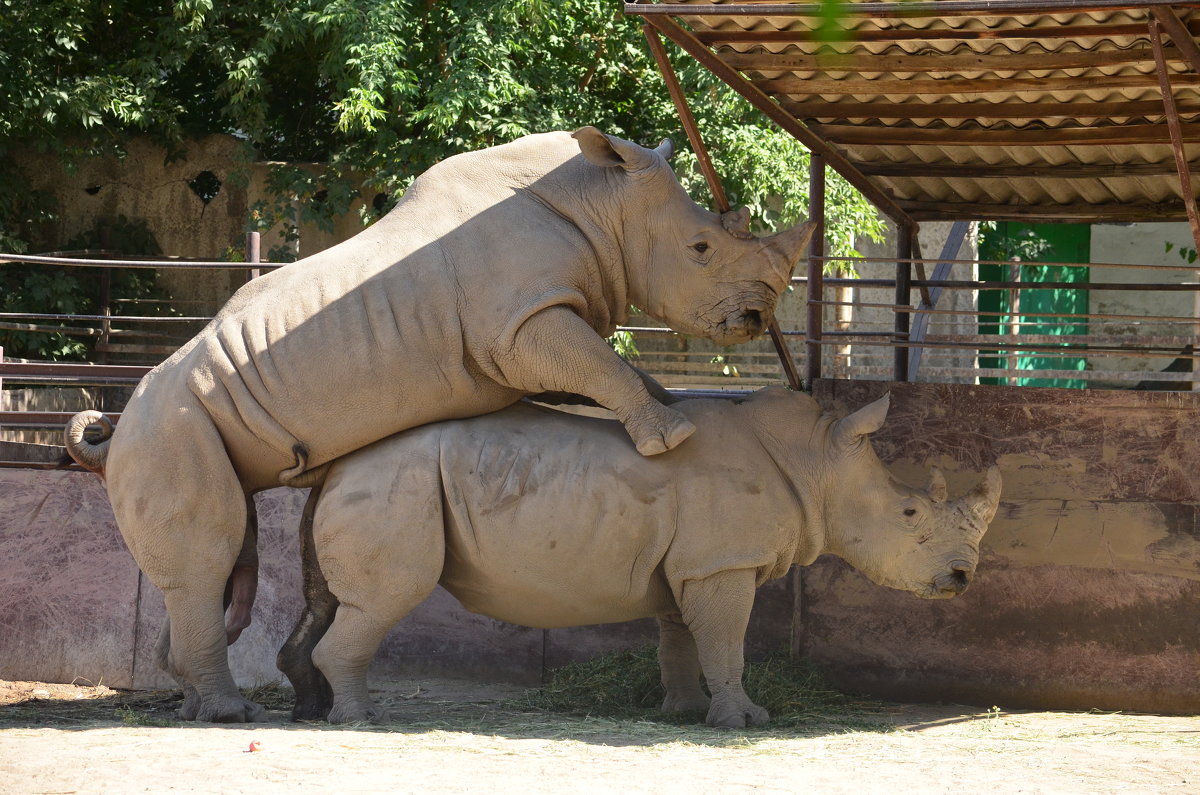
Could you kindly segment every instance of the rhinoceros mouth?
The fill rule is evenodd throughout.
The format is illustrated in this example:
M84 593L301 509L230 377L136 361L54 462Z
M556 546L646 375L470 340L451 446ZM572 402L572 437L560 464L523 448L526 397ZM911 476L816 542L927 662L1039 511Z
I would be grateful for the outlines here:
M771 316L768 311L760 306L745 306L737 309L729 313L717 324L711 337L716 343L724 345L739 344L759 337L767 330Z
M965 592L969 586L972 578L973 570L967 563L954 563L946 571L939 575L926 587L925 593L919 594L926 598L939 599L952 598Z

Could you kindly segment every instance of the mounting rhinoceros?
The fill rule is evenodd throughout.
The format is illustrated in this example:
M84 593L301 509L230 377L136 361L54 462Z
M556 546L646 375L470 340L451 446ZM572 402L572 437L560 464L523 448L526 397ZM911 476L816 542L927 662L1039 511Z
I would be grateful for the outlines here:
M998 468L992 467L981 484L962 498L948 502L945 479L934 469L928 489L917 491L892 479L866 437L883 425L889 402L885 397L836 422L805 395L771 387L742 400L696 400L674 404L700 429L693 441L665 456L643 460L629 447L615 423L523 405L475 419L440 423L398 434L334 462L323 486L310 497L311 545L329 590L308 588L306 614L280 655L280 664L296 687L298 708L329 707L311 663L322 671L332 689L331 721L380 720L383 714L368 698L365 673L383 636L440 583L472 611L529 627L550 628L658 617L665 711L707 709L707 722L720 727L762 723L769 716L742 691L743 639L757 586L827 552L840 556L878 583L934 599L963 592L976 570L980 540L997 509L1001 486ZM711 703L700 687L701 673L712 694Z
M240 697L229 671L225 646L246 625L256 563L251 493L271 487L316 482L328 462L399 430L438 420L484 414L541 391L579 393L614 411L643 455L676 447L695 430L687 418L652 398L643 380L604 343L632 304L683 332L733 345L762 333L812 230L809 223L760 240L749 233L747 213L710 214L689 199L666 162L670 142L650 149L585 129L529 136L499 147L448 158L418 178L394 210L351 240L268 274L242 287L203 331L142 380L110 439L85 438L84 429L100 415L84 412L68 427L67 446L78 463L103 474L120 530L138 564L164 595L170 623L169 668L185 685L184 718L221 721L259 720L264 711ZM222 598L228 579L234 592L228 630L224 629Z

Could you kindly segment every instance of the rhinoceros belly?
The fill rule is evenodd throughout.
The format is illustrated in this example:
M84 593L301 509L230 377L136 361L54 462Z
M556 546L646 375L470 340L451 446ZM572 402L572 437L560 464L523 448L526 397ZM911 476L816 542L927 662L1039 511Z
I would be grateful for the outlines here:
M449 426L441 441L447 548L442 584L471 611L525 626L548 628L630 620L673 610L674 603L661 566L673 536L677 507L670 479L657 476L655 463L636 454L618 423L572 417L522 406L495 415Z

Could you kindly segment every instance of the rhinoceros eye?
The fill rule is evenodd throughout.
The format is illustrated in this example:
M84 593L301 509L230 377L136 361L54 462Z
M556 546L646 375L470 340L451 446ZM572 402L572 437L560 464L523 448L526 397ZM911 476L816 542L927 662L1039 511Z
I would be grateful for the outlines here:
M698 242L690 247L699 254L703 254L708 251L709 245L705 242Z
M911 517L915 516L917 512L915 508L906 508L903 513L907 517Z

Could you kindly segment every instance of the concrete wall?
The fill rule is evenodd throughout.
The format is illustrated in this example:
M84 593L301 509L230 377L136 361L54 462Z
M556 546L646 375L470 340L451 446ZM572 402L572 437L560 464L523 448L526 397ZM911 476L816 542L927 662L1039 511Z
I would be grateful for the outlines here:
M266 180L271 163L247 161L243 143L229 136L213 136L186 143L185 157L168 162L166 149L145 138L128 141L126 157L85 159L70 171L49 155L31 153L21 159L31 188L55 196L58 212L55 222L37 227L34 250L55 250L79 234L96 228L98 222L124 216L132 220L144 219L166 256L217 260L231 246L241 252L251 207L259 200L267 199ZM160 282L178 299L203 302L188 311L211 315L247 277L243 270L195 272L161 271ZM348 238L362 228L356 211L339 218L331 234L308 224L300 228L299 254L308 255ZM188 184L204 171L211 172L221 183L218 193L206 203ZM278 229L263 238L262 255L283 242Z
M902 699L962 701L982 705L1176 712L1200 711L1200 513L1200 449L1193 443L1200 414L1200 394L854 382L820 382L816 393L823 402L857 407L890 389L893 402L888 424L872 441L894 473L915 485L922 482L926 465L943 467L953 493L967 487L994 461L1003 470L1004 488L1000 511L983 541L983 555L976 581L962 598L927 604L873 585L839 561L824 559L804 570L798 631L802 649L845 686Z
M69 682L79 679L124 688L162 688L175 686L153 663L153 649L165 616L161 593L141 575L119 536L102 483L90 473L0 469L0 644L0 679ZM519 627L469 613L440 588L388 636L377 659L375 676L447 675L532 684L540 682L545 669L611 649L655 642L657 630L652 620L609 626L546 631ZM302 609L296 528L307 492L278 488L256 496L260 533L261 576L252 625L231 649L231 663L236 680L244 686L277 680L274 658ZM785 578L769 585L761 594L749 639L752 652L787 648L790 642L793 579ZM37 460L36 450L25 449L29 460ZM15 458L17 445L2 457Z
M1172 266L1174 271L1163 270L1092 268L1090 276L1093 282L1178 284L1197 281L1199 261L1191 266L1177 254L1180 249L1194 249L1196 245L1188 223L1139 223L1135 224L1098 224L1091 227L1092 262L1116 264ZM1089 299L1091 313L1136 316L1138 320L1124 320L1092 324L1091 333L1126 336L1131 344L1153 337L1176 337L1194 335L1200 330L1199 324L1156 324L1155 317L1200 317L1200 297L1190 292L1129 291L1093 291ZM1089 361L1090 369L1099 371L1121 369L1140 371L1158 371L1169 365L1174 357L1159 357L1140 359L1124 357L1092 357ZM1168 242L1174 247L1170 252L1165 249ZM1134 383L1124 382L1123 386L1131 387ZM1180 383L1179 388L1186 389L1188 385Z
M1194 443L1200 395L837 381L819 381L815 394L826 406L857 408L890 388L893 406L888 425L872 441L898 478L919 486L931 464L944 468L953 494L976 482L990 463L997 462L1006 481L999 514L984 540L982 565L970 591L956 600L930 602L874 585L837 559L823 558L760 591L751 646L761 650L791 643L847 688L900 699L956 701L991 706L1195 712L1200 709L1200 484L1200 449ZM80 677L116 686L155 687L168 684L153 667L150 654L162 617L161 596L140 576L119 538L100 482L89 474L9 469L0 474L0 678L68 681ZM654 638L650 622L545 632L520 628L468 614L440 590L391 634L377 664L380 675L436 674L537 682L546 666ZM289 631L300 605L295 532L304 494L280 489L258 496L263 572L253 626L231 650L237 679L246 685L275 678L274 653Z

